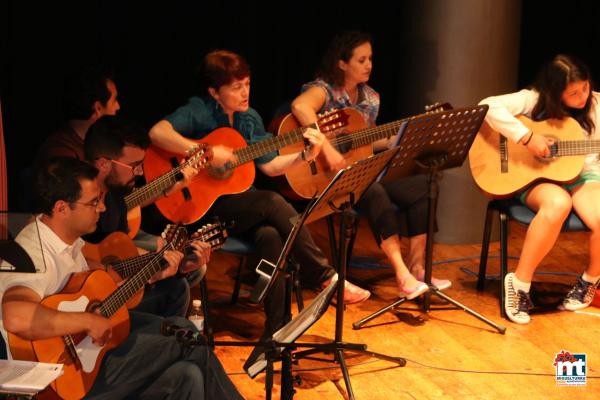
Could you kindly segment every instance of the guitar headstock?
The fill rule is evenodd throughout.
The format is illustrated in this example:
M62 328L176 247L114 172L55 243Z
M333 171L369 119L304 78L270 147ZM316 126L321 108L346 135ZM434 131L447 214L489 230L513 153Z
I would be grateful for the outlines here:
M323 132L333 131L343 127L347 126L350 116L344 109L335 109L319 115L316 123L320 131Z
M425 114L431 114L445 111L453 109L453 106L448 102L435 102L435 103L428 105L427 104L424 108L425 110Z
M209 162L212 158L213 154L211 147L204 143L199 143L201 144L197 144L188 150L186 152L186 164L198 169L205 168Z
M224 226L221 222L217 222L209 224L203 226L194 233L191 238L193 240L200 240L206 243L210 244L212 249L215 250L221 247L225 242L227 238L227 232Z
M161 237L165 240L167 244L166 246L171 246L175 250L182 250L188 240L188 236L186 228L180 224L168 224L163 232L162 231Z

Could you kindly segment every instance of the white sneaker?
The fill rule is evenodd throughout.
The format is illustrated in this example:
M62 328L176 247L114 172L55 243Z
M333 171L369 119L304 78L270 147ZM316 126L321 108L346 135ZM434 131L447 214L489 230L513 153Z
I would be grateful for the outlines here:
M504 308L507 317L512 321L519 324L526 324L530 322L529 310L533 307L529 294L529 293L522 290L516 290L514 286L514 281L515 273L508 273L504 280L505 299Z
M580 276L579 278L578 276L576 284L567 295L563 301L561 308L566 310L573 311L581 309L588 307L591 303L594 297L597 285L583 280Z

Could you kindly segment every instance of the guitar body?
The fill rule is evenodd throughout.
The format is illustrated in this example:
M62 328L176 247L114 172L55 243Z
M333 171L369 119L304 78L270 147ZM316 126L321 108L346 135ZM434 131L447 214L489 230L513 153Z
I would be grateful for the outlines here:
M338 171L329 170L323 158L320 154L314 162L314 168L308 163L303 163L288 170L285 175L285 180L289 186L290 190L284 185L281 192L289 197L297 199L301 198L308 199L312 198L316 193L321 193L331 181ZM350 108L346 108L343 110L349 117L347 125L339 129L329 131L325 134L329 140L336 139L340 139L349 134L367 127L366 123L359 112ZM368 144L352 149L348 146L341 146L338 150L344 157L348 165L352 164L357 161L367 158L373 154L371 142ZM281 121L278 128L273 129L274 133L278 135L284 134L300 126L297 120L292 114L288 114ZM301 152L304 148L304 143L300 142L280 149L280 155Z
M85 396L93 384L105 353L121 344L128 337L130 329L129 315L126 307L122 307L109 318L112 328L112 338L105 346L99 347L93 344L90 338L83 333L72 336L80 364L73 361L66 348L64 338L60 337L29 341L9 332L8 340L12 355L15 359L64 364L63 374L51 384L51 389L59 396L64 399L80 399ZM42 300L41 304L57 310L69 312L79 312L90 311L103 300L113 293L117 287L111 277L103 271L94 271L73 274L62 292L48 297Z
M86 259L95 261L105 265L116 262L136 257L139 255L138 249L128 235L122 232L113 232L105 238L98 244L86 243L82 250L83 255ZM126 304L129 309L134 308L142 301L144 290L142 287L134 296L128 300ZM123 281L117 273L113 272L111 276L119 281Z
M475 181L482 191L493 197L500 198L510 197L520 190L538 180L549 180L562 183L573 181L581 173L586 155L574 155L544 159L532 155L525 146L506 140L506 151L507 159L503 167L501 152L501 141L502 135L484 122L480 131L476 137L469 152L469 161L472 174ZM518 116L520 121L535 133L561 141L566 140L586 140L583 131L579 124L573 118L567 118L560 120L553 119L536 122L524 116Z
M190 198L186 199L183 191L158 199L155 204L162 214L171 221L186 224L191 224L201 218L221 195L245 192L254 182L255 175L254 162L248 162L229 170L224 174L220 174L210 167L201 170L188 187ZM174 167L171 160L181 161L182 157L170 152L152 146L147 150L144 165L144 171L147 182L163 174ZM236 149L247 147L245 140L238 132L231 128L224 127L215 130L205 137L197 142L214 146L221 145Z
M127 212L127 219L129 231L128 232L128 236L133 239L137 234L140 230L142 217L141 212L141 207L137 206Z

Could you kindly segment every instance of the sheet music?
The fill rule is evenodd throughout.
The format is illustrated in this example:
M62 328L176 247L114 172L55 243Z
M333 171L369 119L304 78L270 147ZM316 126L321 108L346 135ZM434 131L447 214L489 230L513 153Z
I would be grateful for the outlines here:
M40 363L36 362L13 360L0 360L0 390L28 393L35 393L41 391L57 378L63 374L63 364Z

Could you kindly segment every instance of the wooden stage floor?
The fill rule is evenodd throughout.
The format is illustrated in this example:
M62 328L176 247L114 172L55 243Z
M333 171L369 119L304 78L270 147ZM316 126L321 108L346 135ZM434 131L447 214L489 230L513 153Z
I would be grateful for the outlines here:
M533 299L536 305L530 325L521 326L502 319L498 308L499 280L489 280L484 292L477 292L475 287L480 245L450 245L436 244L434 250L435 276L452 280L453 286L445 292L453 298L497 323L507 327L505 336L462 310L435 300L430 313L422 313L417 304L410 302L376 319L359 330L353 330L351 324L395 300L393 273L389 268L350 268L349 274L352 281L373 291L371 298L363 303L346 307L344 318L344 341L368 344L368 350L406 358L408 362L405 367L365 356L346 353L353 390L357 399L549 399L565 398L596 399L600 391L600 310L592 307L577 313L556 310L556 306L575 282L575 273L581 273L587 262L588 246L586 233L562 233L554 249L539 270L558 274L538 274L533 285ZM231 255L216 252L209 266L208 280L211 302L211 315L218 340L256 340L262 331L263 317L262 309L242 299L235 305L226 304L225 299L230 295L238 259ZM334 363L303 360L293 370L301 379L294 399L343 399L348 397L340 369ZM253 380L243 373L242 366L251 350L239 347L217 347L216 352L239 389L247 399L264 399L265 374L260 374ZM554 358L561 350L587 354L587 384L583 386L556 386ZM327 312L300 340L304 342L311 341L327 342L334 337L335 309L330 306ZM367 226L361 223L354 255L360 257L372 257L385 264L384 255L377 247ZM509 256L518 256L524 233L523 227L514 224L511 228ZM323 249L328 248L325 224L318 222L309 226L316 240ZM498 243L492 243L488 274L498 274ZM280 381L276 375L273 397L279 399ZM303 291L305 301L310 301L317 293L307 289ZM509 269L514 269L515 262L512 258Z

